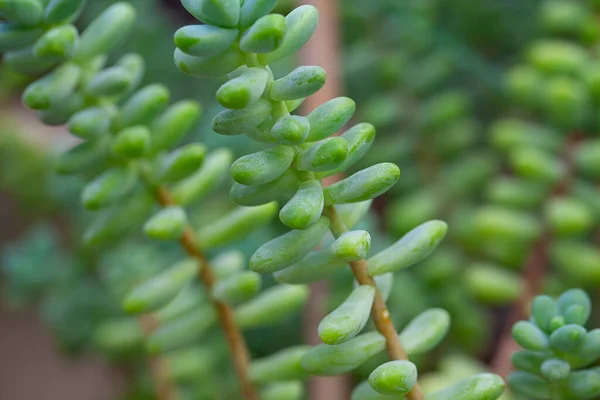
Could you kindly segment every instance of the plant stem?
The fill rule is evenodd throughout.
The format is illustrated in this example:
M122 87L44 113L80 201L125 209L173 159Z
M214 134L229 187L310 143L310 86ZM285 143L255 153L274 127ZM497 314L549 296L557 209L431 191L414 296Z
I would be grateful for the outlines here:
M152 357L148 359L148 365L152 378L152 382L154 386L155 395L157 400L177 400L177 390L172 380L169 375L168 367L163 357ZM149 314L140 317L140 321L145 337L148 337L158 326L156 319Z
M259 400L258 394L248 375L248 369L250 357L245 340L240 330L235 321L233 309L226 304L216 300L211 295L211 301L217 312L221 326L226 336L229 345L230 355L237 375L239 380L242 393L245 400ZM211 265L200 248L198 248L196 238L191 226L187 225L180 240L181 245L185 249L189 256L197 260L201 264L199 276L209 295L216 281ZM162 186L158 186L153 189L158 201L162 207L166 207L174 205L172 197L168 190Z
M377 329L385 338L387 352L391 360L408 360L408 356L399 339L398 334L391 320L390 315L384 300L373 279L368 273L365 259L354 262L350 262L351 269L355 278L360 285L368 285L375 288L375 296L371 312L371 316ZM337 212L334 206L327 206L323 213L331 219L331 233L337 238L349 231ZM423 400L424 396L418 383L417 383L411 392L406 395L406 400Z

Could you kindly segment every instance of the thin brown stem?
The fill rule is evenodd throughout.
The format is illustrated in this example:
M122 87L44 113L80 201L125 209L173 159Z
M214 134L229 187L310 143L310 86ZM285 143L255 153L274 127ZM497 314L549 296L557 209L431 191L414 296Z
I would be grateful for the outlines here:
M408 360L408 356L399 339L398 334L394 326L385 302L372 277L368 274L366 260L355 261L350 263L353 274L358 283L362 285L368 285L375 288L375 296L371 312L371 316L376 328L384 337L386 341L386 350L391 360ZM324 212L331 219L331 231L336 238L348 231L344 223L339 216L334 206L328 206ZM423 400L424 396L418 382L411 392L406 395L407 400Z
M177 389L169 374L168 366L165 359L161 357L150 357L148 360L148 366L152 377L152 381L154 388L154 392L157 400L177 400ZM140 322L145 337L148 337L159 326L155 318L148 314L141 317Z
M211 297L211 301L217 312L221 326L226 336L229 346L230 353L236 374L237 374L244 399L249 400L258 400L259 398L257 391L249 378L248 369L250 359L249 354L245 340L240 330L235 321L233 309L226 304L219 301ZM211 266L205 255L197 245L195 235L189 224L185 229L180 241L181 245L185 249L189 256L197 260L201 265L199 277L210 294L216 280ZM171 195L167 189L159 186L155 190L156 195L161 206L166 207L174 205Z

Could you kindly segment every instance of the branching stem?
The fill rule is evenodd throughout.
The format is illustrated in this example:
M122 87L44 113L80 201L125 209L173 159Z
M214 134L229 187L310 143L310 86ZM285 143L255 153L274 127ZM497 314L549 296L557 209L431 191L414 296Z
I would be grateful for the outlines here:
M350 263L353 274L359 284L372 286L376 289L375 296L371 312L371 316L377 329L385 338L387 352L391 360L408 360L408 356L399 339L398 334L393 324L388 310L384 300L373 278L368 274L366 260L355 261ZM337 212L334 206L327 206L323 213L331 219L331 231L336 238L347 232L347 228ZM411 392L406 395L407 400L423 400L424 396L418 383L417 383Z
M245 400L259 400L258 394L254 386L250 380L248 372L250 358L246 343L243 335L236 323L233 309L225 303L218 301L211 296L211 301L217 312L222 329L226 336L234 368L239 380L241 390ZM205 255L197 245L197 241L192 227L187 225L179 242L191 258L198 260L200 267L200 271L199 276L209 294L214 286L216 280L211 266ZM162 207L168 207L175 204L170 193L167 189L161 186L156 186L152 188L158 201Z

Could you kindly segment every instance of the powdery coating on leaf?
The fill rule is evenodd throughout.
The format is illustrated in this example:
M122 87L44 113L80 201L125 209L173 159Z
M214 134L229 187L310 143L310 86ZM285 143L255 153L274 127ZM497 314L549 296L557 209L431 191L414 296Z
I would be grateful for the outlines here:
M325 217L321 217L317 223L304 230L293 230L270 241L261 246L253 255L250 261L250 269L260 273L266 273L278 271L299 261L309 253L313 248L317 246L327 232L329 227L329 219Z
M446 310L435 308L424 312L415 318L404 328L399 336L401 342L408 355L416 355L424 353L432 349L442 341L448 332L450 325L450 316Z
M319 338L325 343L331 345L335 345L345 342L354 337L362 330L368 321L375 294L375 288L367 285L363 285L353 290L353 291L343 303L323 319L318 327Z
M356 368L373 356L384 350L385 346L385 339L379 332L371 332L362 334L341 344L332 346L324 344L313 347L302 359L302 367L314 375L336 375L348 372Z
M447 231L447 224L439 220L434 220L425 223L410 231L399 240L391 246L370 258L367 262L369 274L373 276L406 268L422 260L431 254L437 247L444 238Z

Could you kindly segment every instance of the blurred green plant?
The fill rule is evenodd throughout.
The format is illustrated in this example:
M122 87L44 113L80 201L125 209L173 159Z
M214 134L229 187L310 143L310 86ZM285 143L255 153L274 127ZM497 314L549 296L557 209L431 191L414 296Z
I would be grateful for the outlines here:
M600 394L600 376L595 364L600 356L600 329L588 331L585 327L592 312L591 299L583 290L571 289L561 294L556 300L548 296L537 296L532 303L532 316L530 321L519 321L512 329L513 338L525 349L513 354L512 361L518 371L511 373L508 379L511 389L516 393L527 397L539 399L588 399L597 398Z

